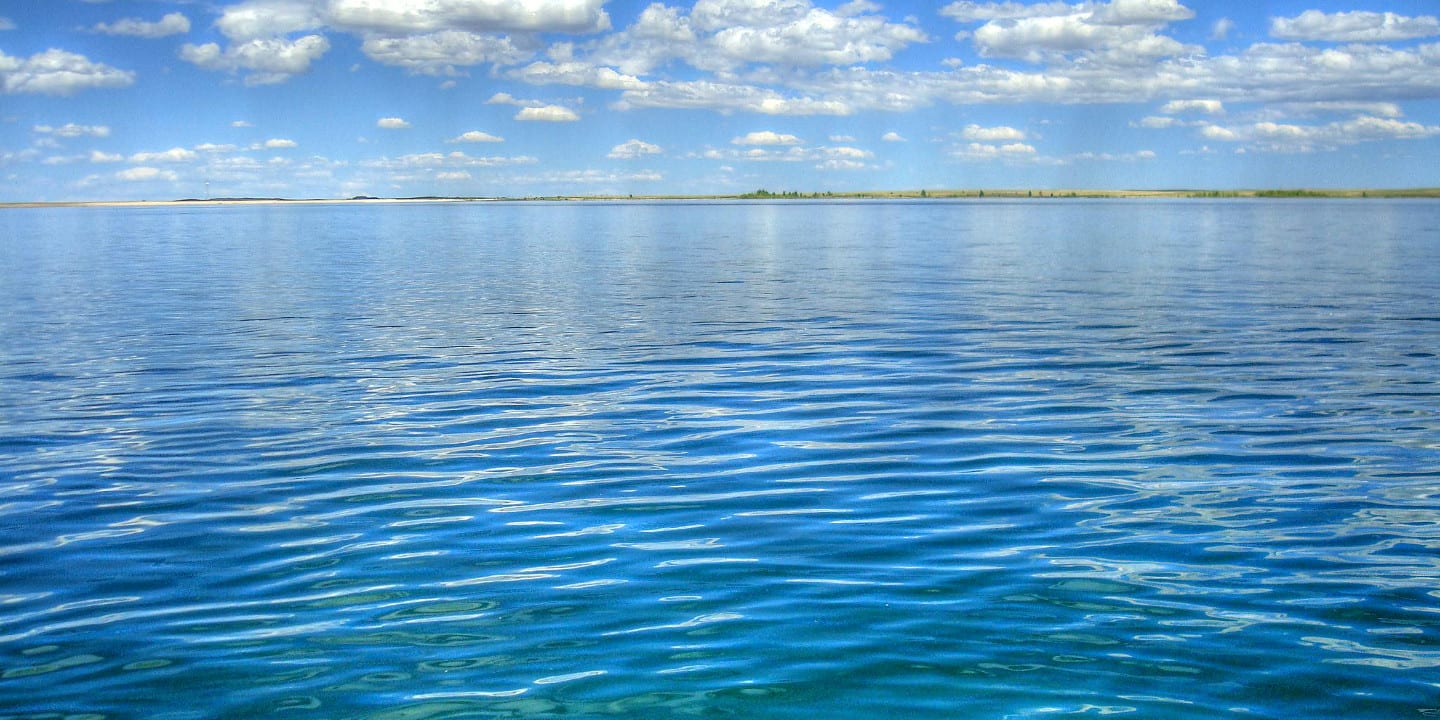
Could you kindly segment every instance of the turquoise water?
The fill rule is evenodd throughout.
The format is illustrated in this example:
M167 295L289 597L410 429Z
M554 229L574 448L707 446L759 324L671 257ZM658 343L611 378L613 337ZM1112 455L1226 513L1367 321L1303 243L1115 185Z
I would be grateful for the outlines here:
M456 718L460 717L1019 718L1104 714L1159 718L1440 717L1440 203L1395 201L988 201L977 202L770 204L498 204L7 210L0 218L0 718Z

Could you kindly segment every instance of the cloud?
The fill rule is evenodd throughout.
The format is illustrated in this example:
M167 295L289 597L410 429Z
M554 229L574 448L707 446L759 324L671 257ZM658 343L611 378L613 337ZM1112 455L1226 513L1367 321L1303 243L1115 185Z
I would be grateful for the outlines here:
M480 32L515 32L590 33L610 29L610 18L603 8L604 0L328 0L323 6L322 16L328 24L341 29L397 34L456 29Z
M308 71L310 64L328 51L331 45L323 35L311 34L292 40L284 38L258 38L232 44L222 51L217 43L207 43L202 45L186 44L180 48L179 56L184 60L205 69L232 72L245 71L245 85L261 85L281 83L296 75Z
M398 171L410 171L418 169L461 168L484 168L538 163L538 159L528 156L518 156L504 157L498 156L480 157L470 156L460 151L453 151L449 153L424 153L404 155L396 158L386 158L361 162L361 166Z
M525 67L511 71L509 76L531 84L561 84L608 89L628 90L645 88L648 84L633 76L622 74L608 67L597 67L579 62L554 63L538 61Z
M1406 17L1389 12L1382 13L1365 11L1341 12L1329 14L1316 10L1307 10L1294 18L1271 18L1270 34L1278 39L1343 42L1380 42L1404 40L1440 35L1440 20L1433 16Z
M8 17L0 16L0 31L14 30L16 27L15 23L10 19Z
M189 19L180 12L165 14L159 21L149 22L134 18L125 18L112 23L99 23L92 28L93 32L109 35L131 36L152 39L190 32L191 26Z
M411 127L410 123L402 118L396 117L385 117L378 120L376 124L378 128L385 129L403 129Z
M1017 142L998 145L972 142L951 152L955 157L966 160L980 160L1015 159L1030 158L1037 154L1036 148L1031 145Z
M535 107L523 107L513 118L519 121L570 122L576 121L580 119L578 114L568 108L557 105L546 105Z
M797 136L789 134L782 134L766 130L768 131L754 131L732 139L731 143L736 145L755 146L799 145L802 141Z
M476 130L471 130L449 140L450 143L495 143L504 142L503 138L491 134Z
M231 122L231 127L238 128L252 128L255 126L251 122L243 120L237 120Z
M195 161L199 157L196 152L183 148L177 147L161 152L139 152L130 156L129 161L136 164L159 163L174 163Z
M1232 126L1207 125L1201 128L1201 137L1226 142L1244 143L1251 149L1267 152L1300 153L1334 149L1341 146L1377 141L1424 139L1440 135L1440 126L1430 126L1415 122L1371 116L1362 116L1351 119L1322 125L1302 125L1287 123L1261 122Z
M1216 41L1222 41L1228 39L1230 33L1234 31L1235 25L1234 21L1227 17L1223 17L1213 23L1209 37L1209 39Z
M1157 30L1169 23L1194 18L1194 12L1172 0L1112 0L1111 2L1053 3L1025 6L1014 3L953 3L941 13L962 22L986 21L983 25L968 34L979 52L986 57L1020 58L1033 62L1044 62L1052 56L1083 55L1107 64L1134 64L1141 61L1198 52L1199 48L1184 45L1166 36L1157 34Z
M1061 15L1071 12L1074 8L1067 2L1043 2L1030 5L1017 2L954 2L941 9L940 14L963 23L997 20L1010 20L1029 17L1037 17Z
M134 83L135 73L92 61L82 55L52 48L23 59L0 52L0 90L8 94L30 93L66 96L88 89L128 87Z
M878 7L868 3L851 3L836 11L816 7L808 0L698 0L687 15L680 9L652 3L631 26L588 46L588 63L616 68L623 73L634 75L647 73L677 59L695 68L710 71L731 71L754 64L805 67L885 62L905 47L930 40L925 32L910 24L893 22L873 13Z
M647 155L661 154L663 150L660 146L636 139L631 139L612 148L607 157L611 159L635 159Z
M73 123L68 123L62 126L56 127L45 125L35 125L32 129L35 133L45 135L52 135L56 137L71 138L86 136L93 137L108 137L112 131L108 126L100 125L81 125Z
M122 162L124 159L122 155L94 150L90 154L88 158L91 163L113 163Z
M140 182L161 180L174 181L178 179L176 172L145 166L141 166L117 172L114 176L121 180L133 182Z
M1219 100L1207 99L1195 99L1193 100L1176 100L1165 103L1160 109L1161 113L1172 114L1197 113L1212 115L1223 115L1225 111L1223 104Z
M824 99L807 96L787 96L775 90L737 83L696 80L692 81L659 81L648 83L644 89L624 91L615 106L619 109L652 108L712 109L724 112L741 111L768 115L789 116L829 115L840 116L852 114L855 108L848 102L836 99Z
M991 142L1020 141L1026 139L1026 132L1009 126L985 127L974 124L969 124L962 130L961 135L964 139L981 142Z
M519 44L514 38L453 30L447 30L421 35L389 36L367 35L361 48L371 59L384 64L406 68L412 73L418 74L454 76L460 73L458 67L478 65L483 63L512 64L526 60L534 54L533 48Z
M261 147L258 143L255 149L262 147L266 149L285 149L298 147L298 143L290 139L277 138L266 140Z
M896 132L890 131L881 136L881 140L885 142L902 143L908 140Z
M472 176L468 171L442 171L435 174L435 179L442 181L461 181L470 180Z

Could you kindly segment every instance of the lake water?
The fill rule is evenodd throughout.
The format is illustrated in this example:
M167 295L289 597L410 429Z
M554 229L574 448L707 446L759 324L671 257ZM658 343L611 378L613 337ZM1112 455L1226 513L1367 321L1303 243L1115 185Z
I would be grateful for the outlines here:
M923 718L1024 718L1121 713L1150 718L1440 717L1440 203L1429 201L984 200L970 203L511 203L0 210L0 717L9 718Z

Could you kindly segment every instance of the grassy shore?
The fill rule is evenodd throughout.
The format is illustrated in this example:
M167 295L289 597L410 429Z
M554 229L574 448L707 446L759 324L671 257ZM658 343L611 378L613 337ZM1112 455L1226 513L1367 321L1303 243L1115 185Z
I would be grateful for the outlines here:
M423 197L391 198L361 197L324 199L250 198L225 198L132 201L17 202L0 203L0 208L201 206L279 204L390 203L444 203L486 201L605 201L628 200L659 201L752 200L897 200L964 199L1170 198L1177 199L1202 198L1330 198L1359 199L1408 198L1440 198L1440 188L1413 188L1409 189L1293 189L1203 190L1186 189L1130 190L925 189L911 190L831 192L768 191L763 189L741 194L701 194L687 195L635 194L615 195L609 194L496 197Z

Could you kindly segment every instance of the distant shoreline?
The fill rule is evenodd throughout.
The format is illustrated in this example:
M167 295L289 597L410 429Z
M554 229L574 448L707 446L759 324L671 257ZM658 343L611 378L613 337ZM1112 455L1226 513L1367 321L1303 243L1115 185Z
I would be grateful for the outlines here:
M740 200L896 200L957 199L1217 199L1238 198L1351 199L1440 198L1440 188L1416 188L1412 189L1337 189L1175 190L965 190L929 189L888 191L806 192L791 191L773 192L762 190L738 194L696 194L690 195L622 194L468 197L418 197L384 198L364 196L348 198L214 198L206 199L22 202L0 202L0 208L101 207L149 207L320 204L383 204L554 201L717 201Z

